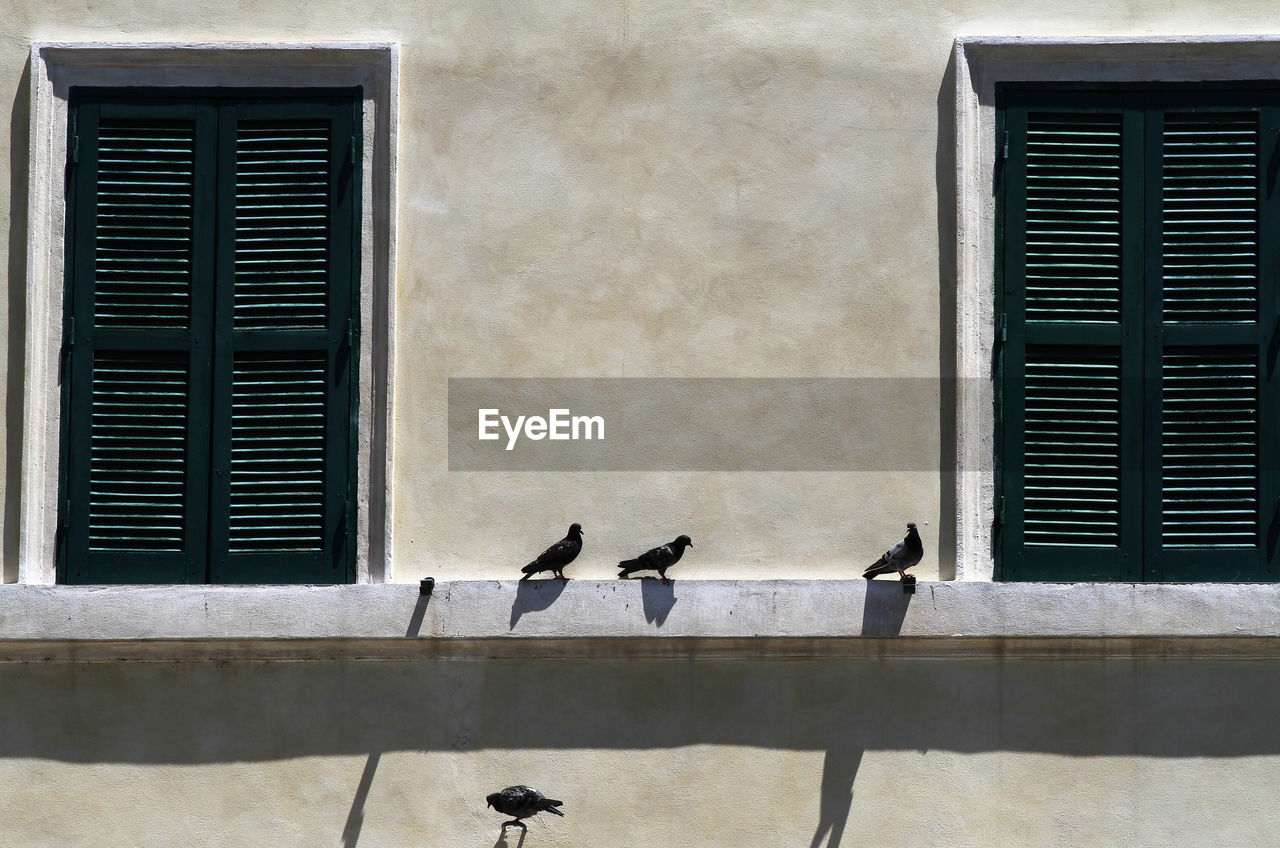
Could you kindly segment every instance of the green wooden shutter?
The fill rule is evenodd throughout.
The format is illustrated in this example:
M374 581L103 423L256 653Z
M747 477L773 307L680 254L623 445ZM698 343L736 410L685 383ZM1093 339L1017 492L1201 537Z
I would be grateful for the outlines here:
M1149 323L1148 369L1152 418L1159 421L1159 435L1153 434L1147 489L1148 580L1223 580L1266 579L1270 570L1264 545L1263 458L1274 449L1262 445L1263 400L1268 339L1275 312L1264 322L1262 304L1273 299L1274 281L1263 276L1263 243L1275 240L1263 237L1263 114L1261 108L1238 108L1228 99L1170 95L1150 98L1146 118L1150 147L1159 150L1158 166L1148 170L1150 205L1148 247L1155 269L1147 295Z
M73 171L69 187L67 319L59 573L65 582L346 582L353 577L354 382L358 235L358 92L337 92L292 99L211 91L128 93L76 91L71 114Z
M1127 216L1141 186L1127 175L1126 166L1141 151L1120 97L1099 104L1091 98L1065 94L1039 104L1016 95L1004 111L1010 144L1003 182L1004 259L1002 304L1008 327L1002 378L1004 524L999 535L1001 576L1007 579L1117 579L1130 575L1141 533L1138 495L1140 449L1131 424L1141 412L1140 399L1126 388L1140 368L1140 352L1132 333L1137 301L1128 282L1140 271L1140 257L1129 239Z
M79 106L73 124L73 170L69 211L67 378L64 382L64 425L69 447L60 510L62 524L59 566L67 582L172 583L203 579L209 426L194 398L209 394L208 326L190 320L192 300L207 296L211 282L213 209L209 200L213 170L211 113L190 105L95 103Z
M1276 482L1276 388L1275 142L1280 133L1276 92L1156 91L1119 87L1101 90L1021 89L1001 93L1010 154L999 196L1003 226L1001 306L1007 314L1009 340L1001 380L1002 493L1007 501L1007 520L998 544L999 575L1005 579L1274 580Z
M235 237L222 245L217 362L220 390L215 411L213 525L220 536L214 542L213 578L217 582L342 582L347 581L353 512L350 496L355 314L350 283L356 262L354 200L358 186L355 127L349 100L343 109L340 103L226 104L222 110L224 192L220 196L220 221Z

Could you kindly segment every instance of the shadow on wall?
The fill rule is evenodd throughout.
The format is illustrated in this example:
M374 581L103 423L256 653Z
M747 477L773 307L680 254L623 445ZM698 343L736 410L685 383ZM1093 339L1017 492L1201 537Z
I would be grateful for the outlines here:
M674 593L675 581L665 582L657 578L646 577L642 578L641 589L645 622L652 623L661 629L677 600Z
M9 163L10 179L8 250L8 267L7 382L4 417L7 422L5 484L3 554L4 564L0 582L14 582L17 577L21 466L23 455L25 372L26 264L28 229L28 142L30 102L30 61L28 57L19 81L10 117Z
M1280 660L879 659L762 661L630 659L610 660L360 661L281 663L82 663L0 664L6 719L0 726L0 758L45 758L70 762L190 764L397 751L450 751L463 735L471 749L644 749L716 744L797 750L917 750L1041 752L1077 756L1218 757L1280 755L1274 717L1256 705L1280 702ZM527 715L557 715L531 735ZM90 736L66 732L76 726L93 727Z
M381 752L374 752L369 755L364 768L343 829L341 843L342 848L356 848L364 819L364 809L368 796L381 756Z
M264 761L334 755L368 757L342 832L343 848L357 848L365 804L383 753L407 751L455 751L463 739L468 750L636 750L721 745L824 752L818 820L810 848L838 848L850 814L855 781L865 751L1041 752L1075 756L1250 757L1280 754L1280 738L1266 705L1280 700L1280 660L881 659L762 661L711 659L537 660L240 663L80 663L0 664L6 721L0 724L0 758L39 758L76 763L187 764ZM894 580L875 588L886 604L865 627L891 630L909 599ZM529 716L556 716L556 721L530 723Z
M955 580L955 523L958 450L956 426L957 404L956 355L958 306L957 295L956 187L955 84L955 63L952 54L943 77L937 99L938 131L935 158L935 176L937 191L937 224L939 255L938 320L940 394L939 422L939 521L937 529L939 580Z
M908 606L914 596L905 592L901 580L869 580L865 594L861 636L896 636L900 633Z
M567 582L558 578L548 579L522 581L517 583L517 593L512 606L509 629L514 629L522 616L526 613L545 611L557 600L564 590Z

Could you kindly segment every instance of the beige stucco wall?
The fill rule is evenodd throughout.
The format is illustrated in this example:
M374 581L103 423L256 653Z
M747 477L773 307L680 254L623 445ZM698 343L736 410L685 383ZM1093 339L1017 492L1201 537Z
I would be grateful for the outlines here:
M0 304L5 376L4 579L16 576L26 225L27 54L32 40L374 40L400 43L393 578L509 576L576 519L587 527L587 549L571 574L611 579L610 562L686 531L696 542L676 577L851 576L901 534L905 519L920 521L928 552L920 577L950 576L951 484L945 469L866 473L449 473L445 434L447 378L470 376L937 376L950 373L954 308L947 245L953 236L948 58L956 35L979 32L1047 35L1265 32L1274 25L1255 0L1181 2L593 2L161 2L10 0L0 21L0 175L8 289ZM1270 717L1280 681L1275 660L1004 660L750 660L0 663L0 843L28 846L493 846L499 832L483 794L525 780L566 800L566 819L534 822L524 845L708 846L1266 845L1280 843L1280 818L1264 800L1280 791L1280 745ZM937 439L872 428L864 436L895 453L940 453L949 409L936 391L918 399Z
M500 817L485 808L484 795L512 782L529 782L565 802L565 819L533 819L524 848L567 846L949 846L958 848L1205 845L1251 848L1280 841L1280 814L1265 800L1280 790L1280 741L1266 706L1280 695L1277 663L1122 659L1089 661L961 660L712 661L676 660L209 663L11 663L0 666L0 827L5 843L31 848L204 846L489 848L498 842Z
M935 376L951 373L953 312L949 259L938 251L952 237L948 54L956 35L977 32L1050 35L1263 32L1271 25L1255 2L897 3L409 3L205 4L107 0L90 4L9 2L0 39L0 90L8 91L0 190L8 189L8 238L7 375L22 373L27 101L23 67L31 40L383 40L401 43L395 361L394 579L508 575L576 520L587 526L588 545L574 573L604 578L616 560L686 531L697 544L680 571L687 577L768 577L779 565L792 574L831 576L851 574L895 540L907 518L920 521L928 552L920 576L950 576L953 502L950 475L938 470L890 472L501 474L448 472L445 435L447 378L465 376ZM917 399L936 439L869 427L865 437L901 454L939 455L945 466L949 409L936 390ZM8 433L5 491L18 491L22 386L10 378L5 388ZM17 503L10 495L4 507L6 576L14 579Z

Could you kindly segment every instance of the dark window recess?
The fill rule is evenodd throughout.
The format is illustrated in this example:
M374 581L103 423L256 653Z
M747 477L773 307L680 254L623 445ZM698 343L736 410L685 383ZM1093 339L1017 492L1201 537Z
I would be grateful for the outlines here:
M255 90L79 90L72 91L70 120L58 575L66 583L342 583L354 579L354 493L358 302L360 95L356 90L318 90L286 96Z
M996 529L997 576L1011 580L1265 581L1276 580L1277 490L1277 254L1280 244L1275 175L1280 167L1280 92L1262 84L1227 88L1009 86L998 92L1002 163L998 171L998 309L1005 332L997 368L1001 504Z

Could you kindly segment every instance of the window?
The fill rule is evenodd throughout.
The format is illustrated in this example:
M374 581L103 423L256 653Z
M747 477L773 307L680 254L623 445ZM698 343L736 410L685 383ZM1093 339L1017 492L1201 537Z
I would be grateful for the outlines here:
M287 96L247 89L73 89L70 96L58 547L58 580L71 583L341 583L354 579L356 391L358 373L361 95L359 89L291 91Z
M1277 278L1280 244L1277 172L1280 168L1280 89L1261 85L1012 85L997 87L996 374L1000 468L996 535L997 576L1017 580L1270 580L1275 578L1277 432Z

